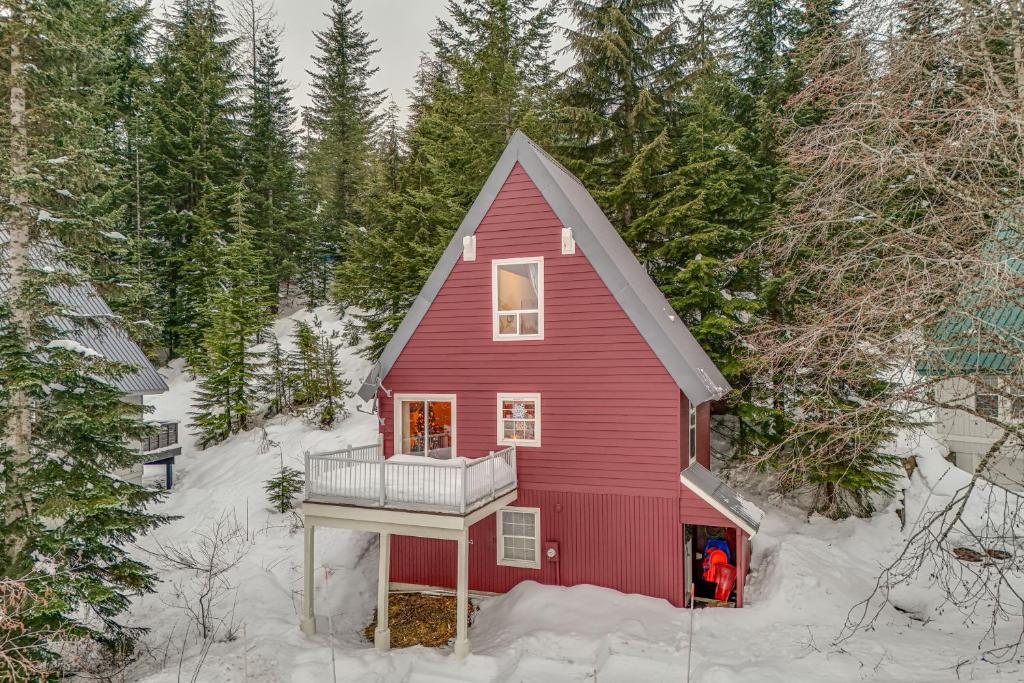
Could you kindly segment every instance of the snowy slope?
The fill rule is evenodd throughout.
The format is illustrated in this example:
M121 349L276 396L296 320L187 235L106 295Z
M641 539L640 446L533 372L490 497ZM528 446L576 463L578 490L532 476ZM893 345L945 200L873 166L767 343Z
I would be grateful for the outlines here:
M301 582L302 536L292 517L269 510L262 488L283 455L287 464L301 468L301 452L374 441L375 418L354 410L351 416L331 432L322 432L295 418L277 418L266 425L267 435L280 446L267 450L258 429L199 453L186 436L174 491L159 511L183 517L141 541L142 549L162 544L197 544L197 536L225 514L245 530L245 556L226 578L233 589L220 605L225 612L232 606L239 637L232 642L214 641L205 655L193 629L186 638L186 618L175 586L187 581L187 572L163 570L160 593L136 600L132 621L152 628L139 661L127 672L127 680L166 683L174 681L283 681L294 683L329 681L602 681L686 681L689 644L693 643L691 680L708 683L822 681L1022 681L1024 666L978 662L978 647L987 624L965 622L962 615L942 607L941 596L923 577L919 585L894 592L893 599L907 614L887 606L874 629L835 644L849 610L870 592L879 568L899 551L904 536L891 510L870 520L806 521L799 511L756 501L769 512L754 543L752 571L744 610L698 610L692 615L661 600L589 586L561 589L525 582L507 595L483 600L470 634L475 654L460 663L446 650L410 649L379 655L359 634L372 615L375 598L377 552L373 535L325 529L317 530L318 614L332 616L334 633L305 638L297 629ZM944 501L967 476L946 466L936 443L925 439L901 444L906 453L917 453L922 464L907 492L909 518ZM155 417L187 420L188 402L195 385L178 365L169 374L170 393L155 399ZM367 370L366 362L351 354L345 357L347 377L357 382ZM290 331L290 318L276 323L277 335L285 340ZM335 316L324 308L315 312L331 326L341 327ZM980 503L969 511L982 519L987 511ZM312 316L300 310L291 319Z

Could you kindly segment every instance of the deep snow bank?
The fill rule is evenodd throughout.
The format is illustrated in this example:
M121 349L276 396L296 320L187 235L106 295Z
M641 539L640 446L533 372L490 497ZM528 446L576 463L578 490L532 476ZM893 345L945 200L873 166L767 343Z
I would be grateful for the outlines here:
M413 648L380 655L359 634L371 617L375 600L377 551L373 535L324 529L317 532L317 612L332 619L333 633L306 639L297 629L301 584L302 535L293 518L273 512L266 503L262 483L274 473L283 454L286 464L302 467L301 453L374 441L377 418L353 410L350 417L331 431L322 432L300 419L280 417L259 428L199 453L185 436L175 490L159 511L183 517L140 542L146 549L158 542L196 548L198 535L226 516L244 530L244 556L225 578L230 587L219 608L236 624L237 640L212 642L206 655L189 624L178 593L189 589L189 572L162 570L160 593L136 600L132 621L152 628L139 661L127 672L127 679L159 683L197 681L285 681L293 683L344 681L537 681L686 681L692 616L692 681L711 683L822 681L1020 681L1024 671L1018 664L991 665L976 659L985 627L943 607L927 576L892 596L909 614L887 607L873 628L841 643L835 643L850 610L872 590L878 572L902 547L906 535L891 508L870 520L806 521L801 511L754 500L768 512L754 546L746 609L686 611L660 600L588 586L563 589L526 582L506 595L482 600L470 633L475 653L460 664L445 650ZM907 502L909 517L953 494L966 475L949 468L934 440L907 438L899 447L920 456L921 467L908 486ZM154 399L155 417L186 420L194 384L179 364L169 371L170 392ZM368 364L349 351L343 361L348 378L357 383ZM302 311L276 323L275 332L286 344L293 320L313 315ZM329 328L340 329L341 323L325 308L315 312ZM983 505L972 514L986 515Z

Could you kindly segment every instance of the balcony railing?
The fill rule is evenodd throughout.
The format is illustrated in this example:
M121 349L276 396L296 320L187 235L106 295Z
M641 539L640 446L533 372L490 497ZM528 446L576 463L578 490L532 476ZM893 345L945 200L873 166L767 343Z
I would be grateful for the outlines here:
M160 422L157 427L157 431L151 435L143 438L140 445L140 450L143 454L162 450L178 445L178 422Z
M416 455L397 455L385 460L379 445L352 447L339 451L305 455L306 500L312 502L392 509L467 514L517 487L516 451L514 446L477 458L455 458L442 460Z

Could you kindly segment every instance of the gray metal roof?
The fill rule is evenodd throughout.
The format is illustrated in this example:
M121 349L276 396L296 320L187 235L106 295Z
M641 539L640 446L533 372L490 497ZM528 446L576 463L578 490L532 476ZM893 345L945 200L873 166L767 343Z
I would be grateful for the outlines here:
M694 462L681 472L680 477L681 483L687 487L751 536L756 534L765 513L757 506L743 498L718 477L700 463Z
M117 322L118 318L90 284L84 283L73 286L55 286L47 288L52 300L64 308L69 314L49 320L58 333L96 351L111 361L134 366L137 370L118 379L115 384L127 395L135 395L161 393L168 390L166 383L142 350L125 332ZM52 268L74 273L78 271L53 256L51 251L60 248L57 243L45 245L35 245L32 255L33 265L38 268ZM2 268L4 260L0 257L0 297L7 296L9 287L6 275ZM5 228L0 227L0 248L10 240Z
M474 203L421 291L359 391L364 401L374 397L378 383L389 371L425 314L461 255L463 238L475 232L517 161L533 181L564 226L572 228L575 241L625 312L689 400L696 405L723 397L730 389L726 380L683 323L580 181L521 132L516 131Z

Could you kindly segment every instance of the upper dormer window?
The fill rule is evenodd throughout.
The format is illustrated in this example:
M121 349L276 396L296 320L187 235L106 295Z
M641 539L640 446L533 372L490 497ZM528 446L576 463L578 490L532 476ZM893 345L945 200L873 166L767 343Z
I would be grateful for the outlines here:
M502 259L492 261L492 281L493 303L492 319L494 340L516 340L543 339L543 257Z

